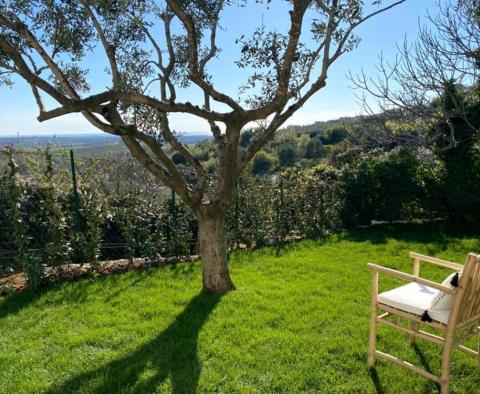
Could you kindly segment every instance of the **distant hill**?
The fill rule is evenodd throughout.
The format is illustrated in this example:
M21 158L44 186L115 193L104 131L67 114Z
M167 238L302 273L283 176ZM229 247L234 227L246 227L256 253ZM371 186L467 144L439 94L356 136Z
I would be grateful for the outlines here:
M49 145L60 148L68 148L78 150L88 150L101 152L105 150L109 151L124 150L120 137L102 133L89 134L85 133L78 133L38 134L26 134L17 136L13 135L0 135L0 147L8 145L12 145L29 149L33 148L44 147ZM350 124L357 123L361 117L346 117L325 121L318 121L308 125L290 125L278 131L288 134L302 134L314 131L324 132L330 126L338 124ZM182 142L189 145L195 145L201 142L213 140L211 134L193 133L182 133L179 138Z
M326 121L318 121L308 125L293 125L285 127L280 131L290 134L300 134L309 133L313 131L317 131L321 133L325 131L329 127L335 125L349 125L358 123L362 118L359 116L353 116L351 117L343 117Z
M60 148L67 148L85 151L87 150L93 153L97 152L124 150L120 137L107 134L80 134L63 134L49 135L45 134L31 135L5 136L0 135L0 146L12 145L18 148L32 149L40 147L50 146ZM206 134L185 133L180 136L180 140L186 144L195 144L212 138Z
M19 149L34 149L42 147L50 146L54 149L73 149L77 156L90 157L97 157L105 154L126 153L127 149L122 142L120 137L111 135L104 133L72 133L44 134L41 133L37 134L19 134L18 136L10 135L0 135L0 148L7 145L12 145ZM346 117L325 121L318 121L308 125L292 125L279 130L278 136L282 134L286 135L297 136L314 132L318 135L323 136L328 128L334 125L351 125L359 122L360 117ZM206 142L209 147L213 139L211 134L193 133L183 133L178 137L184 144L193 145L198 145L202 142Z
M204 141L213 139L214 138L210 135L206 134L190 134L186 133L182 135L181 134L180 139L184 144L194 145Z

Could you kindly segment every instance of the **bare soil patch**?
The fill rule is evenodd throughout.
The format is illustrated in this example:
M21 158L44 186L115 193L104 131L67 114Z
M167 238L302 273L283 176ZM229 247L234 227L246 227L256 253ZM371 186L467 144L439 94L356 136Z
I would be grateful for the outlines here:
M125 272L132 270L144 270L176 263L187 262L193 262L199 259L199 255L192 255L188 256L181 256L160 258L154 261L141 258L136 258L132 260L127 259L123 259L99 262L95 264L86 263L84 264L68 264L53 268L49 267L44 270L43 282L66 282L79 280L96 276L102 276ZM15 292L20 292L28 287L26 274L22 272L16 272L0 278L0 297Z

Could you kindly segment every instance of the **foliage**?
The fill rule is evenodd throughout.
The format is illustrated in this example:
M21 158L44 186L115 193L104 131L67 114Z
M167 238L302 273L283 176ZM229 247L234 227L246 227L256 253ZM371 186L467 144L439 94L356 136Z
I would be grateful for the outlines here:
M322 142L321 138L314 135L314 138L310 139L306 146L304 157L308 159L317 159L322 157L325 153L325 149Z
M288 143L283 143L278 150L278 154L279 164L283 167L290 166L294 164L298 159L299 155L297 148L293 145Z
M2 187L0 197L5 205L1 237L3 251L15 253L19 259L16 264L1 261L2 269L29 267L36 270L26 270L32 277L32 285L37 285L41 278L35 279L35 272L41 276L43 267L57 267L67 263L95 263L99 260L140 257L153 261L161 256L173 256L196 253L197 222L189 208L170 191L144 188L152 186L148 177L144 180L144 171L136 173L138 166L125 165L123 169L119 162L106 159L90 161L77 159L79 208L72 201L72 184L61 157L49 172L55 172L45 179L43 157L25 152L18 156L23 173L19 175L14 198L10 195L12 188ZM228 217L227 229L229 248L242 247L252 248L294 237L318 237L339 226L338 215L341 200L338 195L337 172L332 168L323 165L304 172L300 167L288 169L277 176L256 177L245 175L238 182L239 195ZM8 242L9 232L13 228L15 237ZM7 208L14 203L17 210ZM19 214L22 220L15 219Z
M443 132L445 139L449 139L447 135L454 132L455 147L440 151L439 158L443 163L445 170L442 186L442 193L447 214L451 218L462 221L475 222L480 221L480 165L479 134L474 131L480 127L480 100L472 99L461 93L455 85L448 84L440 101L444 112L451 111L453 106L460 101L464 101L462 105L465 109L465 116L451 117L451 127L445 125ZM443 141L439 140L438 144L443 146Z
M271 172L276 164L276 159L273 155L266 152L262 150L256 154L252 162L251 168L254 175L265 175Z
M361 122L359 118L353 117L323 122L317 122L308 126L289 126L276 133L268 144L259 153L261 163L256 163L262 167L260 174L271 173L296 164L303 158L306 159L303 164L308 167L317 165L319 160L325 157L327 153L327 149L349 139L347 130L358 129ZM213 173L216 169L216 161L217 153L214 141L206 141L192 147L192 151L197 159L201 161L208 173ZM250 144L259 130L253 129L247 129L241 132L239 140L239 150L244 151ZM262 152L272 155L267 160ZM277 159L280 166L276 166Z
M181 154L177 152L172 155L172 160L174 164L179 165L179 164L186 165L187 163L187 161L185 157Z
M373 157L360 153L350 165L346 166L342 174L342 182L345 195L345 203L342 214L343 222L348 226L360 224L370 224L371 220L401 220L425 217L432 218L438 215L442 216L439 206L439 201L431 201L440 198L439 185L441 174L440 168L431 166L427 162L422 162L415 153L407 149L398 149L386 154Z
M339 143L347 137L347 131L344 125L336 124L333 125L327 128L325 134L321 137L320 137L323 144L326 145L330 145Z

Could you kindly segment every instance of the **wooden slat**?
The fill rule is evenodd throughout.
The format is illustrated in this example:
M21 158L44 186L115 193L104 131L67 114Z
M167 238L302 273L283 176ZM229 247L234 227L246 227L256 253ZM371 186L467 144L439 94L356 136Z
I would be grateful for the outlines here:
M469 326L470 325L480 322L480 314L478 315L477 315L468 320L457 325L457 329L462 329Z
M420 259L418 257L414 257L413 268L413 275L417 277L421 276L420 275Z
M472 279L473 283L472 284L474 296L472 297L472 301L473 307L471 311L470 310L470 314L469 318L480 313L480 264L478 261L477 264L477 269L475 275Z
M469 270L471 272L469 276L467 273L465 273L466 277L462 277L460 285L465 288L465 291L461 308L459 315L459 322L467 321L474 316L478 314L479 310L480 296L480 266L478 259L472 259L466 263L469 264L474 264L473 269Z
M413 314L396 309L384 304L380 303L378 303L378 308L391 313L392 314L398 316L423 324L436 328L443 330L446 330L447 326L447 325L444 324L439 322L434 321L432 322L425 322L421 320L421 317Z
M468 296L466 297L466 301L469 302L474 301L474 300L476 296L476 291L478 288L478 282L475 280L478 278L479 266L478 264L475 264L475 267L471 275L470 280L469 287L467 292ZM470 308L471 311L474 308Z
M383 313L384 314L378 316L377 319L385 319L389 317L390 315L390 313L388 312L387 312Z
M407 334L427 340L440 345L443 345L445 340L441 337L419 330L420 331L413 330L409 328L403 327L401 326L386 320L378 320L378 323L398 330Z
M379 275L377 271L371 271L372 286L371 289L371 309L370 324L369 341L368 362L369 367L373 367L375 363L376 336L376 329L378 297L378 279Z
M413 260L413 275L416 277L420 277L420 268L421 270L420 260L418 257L414 257ZM412 331L418 332L419 331L420 323L412 321L410 323L410 327ZM409 337L409 341L411 345L415 344L416 340L416 336L414 335L410 335Z
M396 278L411 282L422 284L432 288L440 290L450 294L456 294L457 291L456 288L447 287L435 282L425 279L409 274L396 270L388 268L371 263L367 265L370 270L377 271Z
M454 342L454 346L457 347L461 345L463 343L476 335L480 333L480 329L478 328L474 329L472 331L467 333L466 335Z
M449 326L448 331L450 336L452 336L455 330L458 329L458 324L466 320L465 315L465 309L468 308L468 304L465 299L465 294L467 294L469 290L472 274L476 268L477 258L477 254L469 253L467 257L466 263L460 281L458 289L458 293L457 297L455 297L449 319Z
M440 377L426 371L410 363L403 360L397 358L391 355L377 350L376 355L388 361L406 368L431 380L439 384L441 381Z
M479 357L479 353L478 352L474 350L461 345L457 346L456 348L459 350L465 353L474 357Z
M419 259L421 261L427 262L440 266L448 268L459 271L463 270L464 266L461 264L456 263L445 260L439 259L434 257L428 256L413 252L409 252L410 257Z

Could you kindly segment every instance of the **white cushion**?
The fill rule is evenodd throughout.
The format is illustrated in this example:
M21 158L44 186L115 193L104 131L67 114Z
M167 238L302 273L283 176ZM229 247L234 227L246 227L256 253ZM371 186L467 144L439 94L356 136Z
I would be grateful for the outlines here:
M431 311L439 311L450 310L453 305L454 296L452 294L446 293L442 291L438 291L437 295L435 297L432 302ZM461 273L455 272L447 277L441 284L452 289L451 283L456 274L459 274L459 281L461 277Z
M447 324L450 313L450 310L431 310L432 304L439 291L424 285L416 283L410 283L408 284L382 293L378 295L378 301L381 303L394 308L420 316L422 316L426 310L430 318L436 321Z
M427 310L431 308L432 301L439 291L418 283L410 283L408 284L382 293L378 295L378 300L379 302L398 309L418 315L422 315Z

